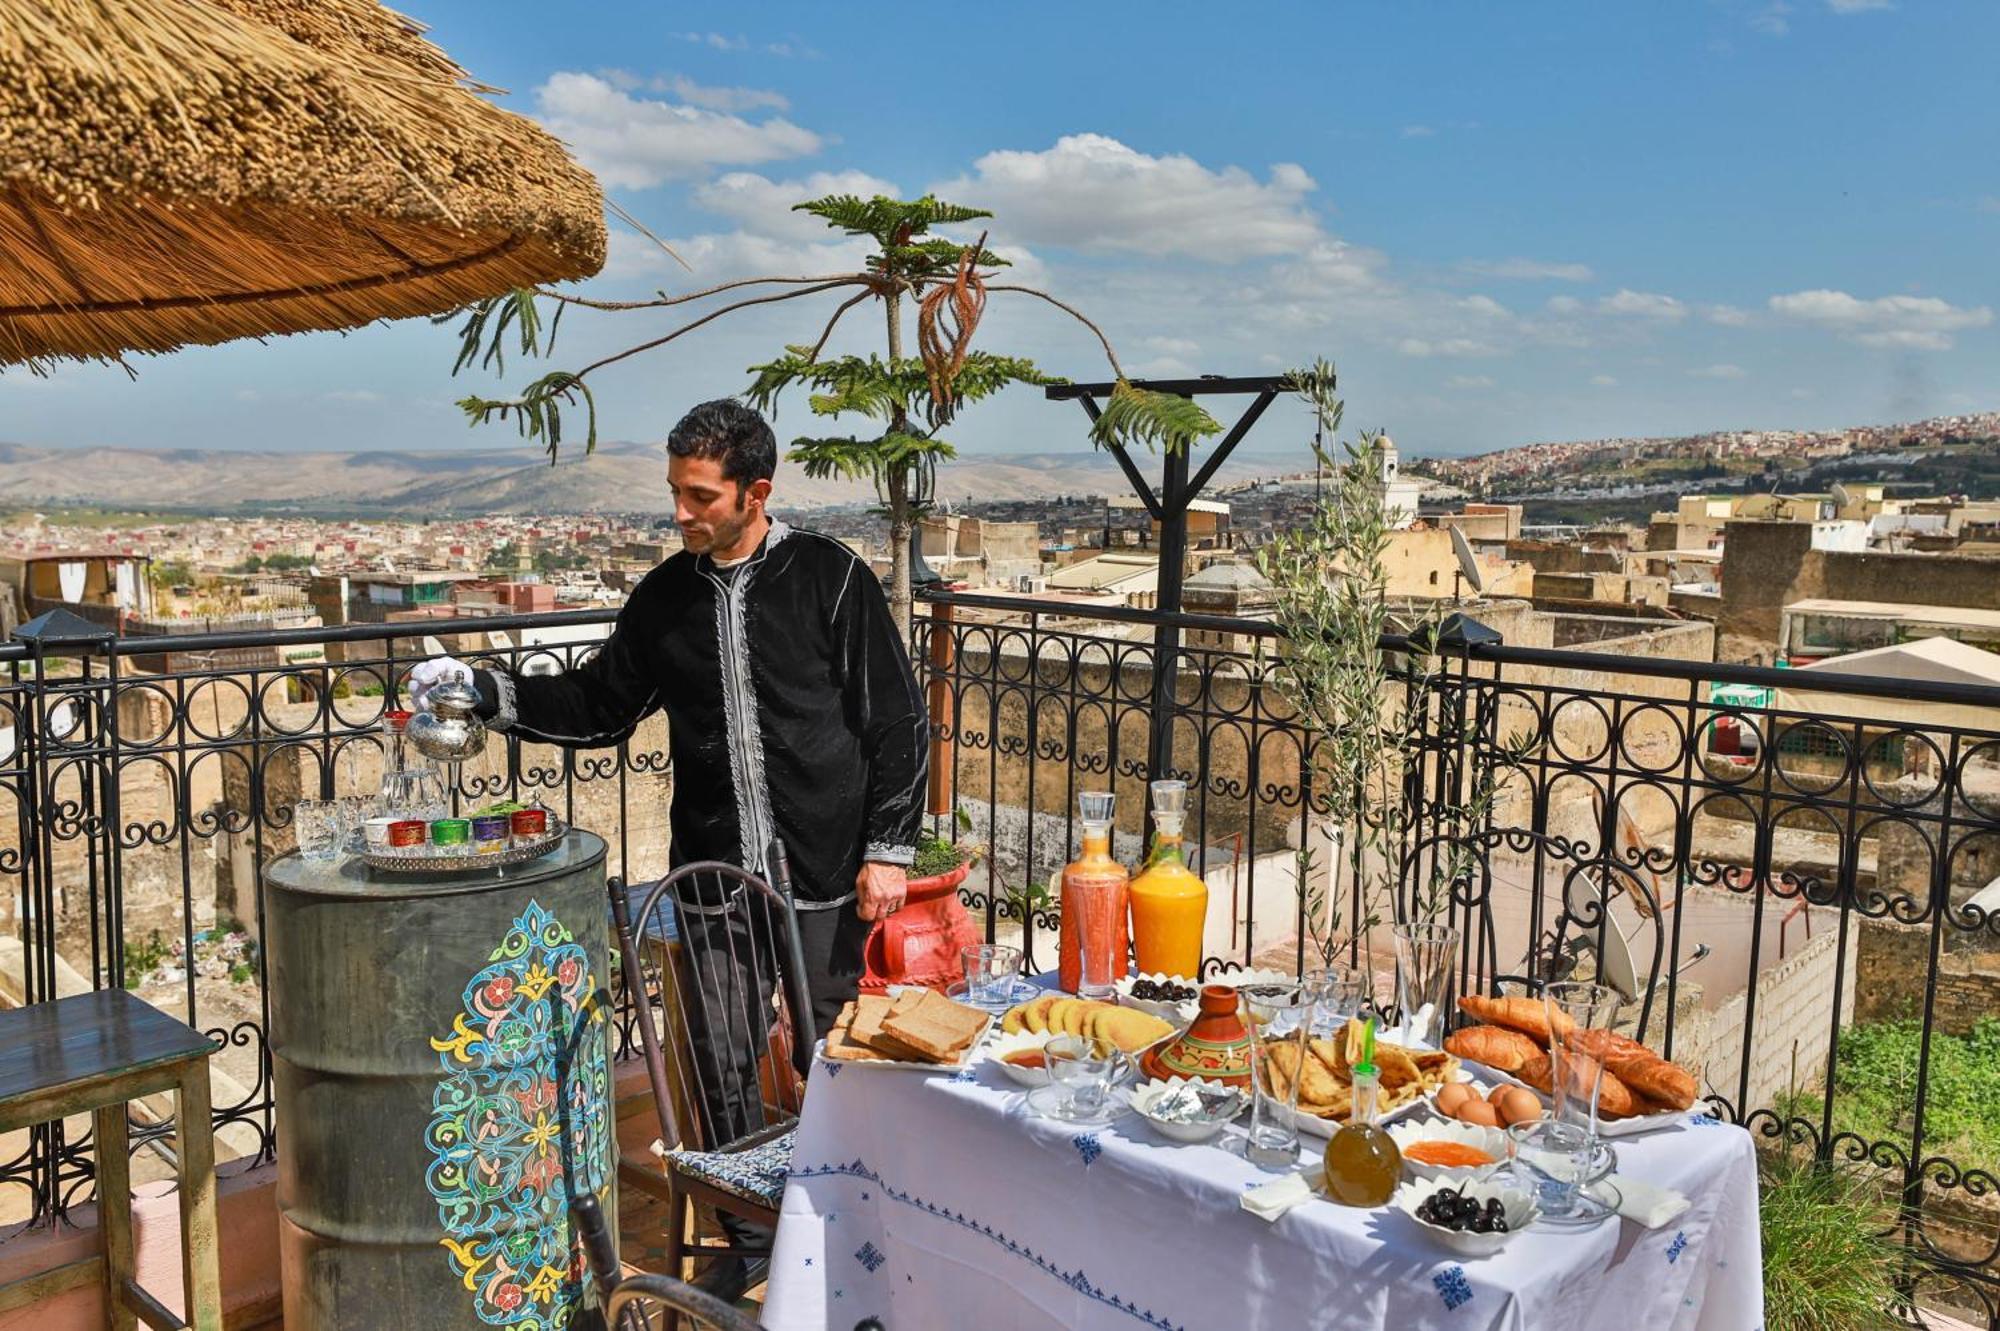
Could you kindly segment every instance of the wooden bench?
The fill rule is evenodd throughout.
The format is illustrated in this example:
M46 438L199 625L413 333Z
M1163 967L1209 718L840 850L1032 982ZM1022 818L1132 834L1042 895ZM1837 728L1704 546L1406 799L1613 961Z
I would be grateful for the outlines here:
M222 1331L208 1059L214 1047L206 1037L123 990L95 992L0 1013L0 1133L89 1112L93 1114L101 1254L0 1285L0 1312L35 1303L63 1291L102 1281L110 1328L131 1331L140 1320L159 1331ZM184 1295L190 1320L184 1323L135 1282L127 1102L169 1090L175 1090Z

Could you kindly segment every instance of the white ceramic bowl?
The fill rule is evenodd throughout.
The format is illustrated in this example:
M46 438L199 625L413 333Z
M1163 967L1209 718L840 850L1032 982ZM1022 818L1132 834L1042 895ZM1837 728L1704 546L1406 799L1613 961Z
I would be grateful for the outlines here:
M1198 1014L1198 998L1192 998L1176 1002L1153 999L1140 999L1133 996L1132 990L1137 981L1145 979L1158 983L1169 981L1199 990L1200 982L1153 973L1131 973L1117 980L1114 985L1117 1001L1120 1005L1136 1009L1180 1026L1190 1024Z
M1025 1087L1036 1088L1051 1084L1046 1069L1026 1067L1006 1061L1006 1055L1029 1050L1040 1052L1048 1041L1056 1037L1045 1032L1020 1031L1015 1033L995 1035L986 1042L983 1049L986 1056L997 1063L1003 1074L1016 1083Z
M1413 1120L1393 1124L1386 1130L1402 1152L1405 1171L1418 1180L1448 1179L1455 1182L1484 1180L1506 1163L1509 1155L1509 1139L1503 1130L1451 1119ZM1482 1151L1492 1158L1492 1163L1484 1166L1439 1166L1422 1163L1408 1158L1408 1148L1418 1142L1430 1140L1449 1141Z
M1443 1179L1434 1179L1403 1184L1392 1199L1392 1205L1435 1242L1462 1256L1475 1258L1493 1255L1503 1249L1509 1240L1539 1219L1539 1209L1525 1190L1492 1182L1469 1182L1462 1185ZM1483 1203L1490 1197L1500 1198L1509 1229L1504 1233L1483 1233L1454 1231L1418 1218L1418 1208L1426 1198L1438 1191L1461 1187L1465 1194Z
M1194 1122L1169 1121L1154 1117L1152 1106L1172 1089L1187 1084L1186 1079L1175 1077L1168 1080L1148 1080L1135 1087L1131 1094L1131 1107L1164 1136L1176 1142L1191 1144L1207 1141L1218 1135L1227 1124L1242 1113L1249 1103L1247 1095L1236 1090L1234 1108L1228 1113L1211 1119Z

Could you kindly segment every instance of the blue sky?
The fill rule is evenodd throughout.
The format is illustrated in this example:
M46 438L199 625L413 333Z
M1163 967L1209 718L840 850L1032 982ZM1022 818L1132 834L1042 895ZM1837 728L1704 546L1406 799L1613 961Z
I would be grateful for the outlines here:
M1469 452L1538 440L1744 427L1833 426L2000 407L2000 101L1990 90L2000 8L1986 0L1731 0L1649 5L1022 4L967 6L598 3L552 7L543 0L402 0L459 63L565 137L622 204L694 264L702 284L762 271L829 272L851 266L853 248L806 226L783 205L828 189L924 191L995 209L994 242L1024 276L1098 318L1133 374L1268 373L1324 354L1340 366L1350 426L1385 426L1411 453ZM47 383L0 375L0 440L179 447L463 447L512 441L511 426L468 430L451 400L503 385L449 376L453 339L422 322L138 359L136 384L114 368L66 367ZM748 363L817 331L830 298L744 314L604 377L597 386L607 438L657 439L692 402L741 388ZM1077 410L1019 389L962 417L952 438L970 452L1087 448ZM1090 340L1040 304L995 295L980 340L1079 379L1106 372ZM616 228L603 295L695 282L646 242ZM567 319L557 366L658 332L651 315ZM1303 423L1297 411L1268 417L1249 448L1290 448ZM867 350L877 329L854 326L845 345Z

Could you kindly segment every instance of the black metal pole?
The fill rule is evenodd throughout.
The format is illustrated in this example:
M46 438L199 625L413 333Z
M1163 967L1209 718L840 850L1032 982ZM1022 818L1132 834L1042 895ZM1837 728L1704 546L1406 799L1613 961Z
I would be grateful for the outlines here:
M1189 461L1187 449L1167 452L1163 467L1157 585L1154 610L1170 617L1181 612L1187 544L1188 480ZM1173 775L1172 762L1173 703L1180 633L1178 624L1167 618L1154 629L1154 666L1148 759L1149 780L1168 779Z

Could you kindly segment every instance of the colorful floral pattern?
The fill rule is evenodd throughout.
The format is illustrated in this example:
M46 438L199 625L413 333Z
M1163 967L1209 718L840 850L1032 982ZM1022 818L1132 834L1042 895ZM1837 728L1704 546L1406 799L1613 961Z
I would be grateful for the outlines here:
M471 1296L481 1322L528 1331L558 1331L569 1324L585 1273L580 1245L572 1234L568 1210L573 1188L602 1194L609 1188L609 1073L605 1024L587 954L565 925L532 900L482 968L469 981L451 1031L430 1041L442 1068L427 1135L432 1161L425 1180L438 1205L449 1267Z

